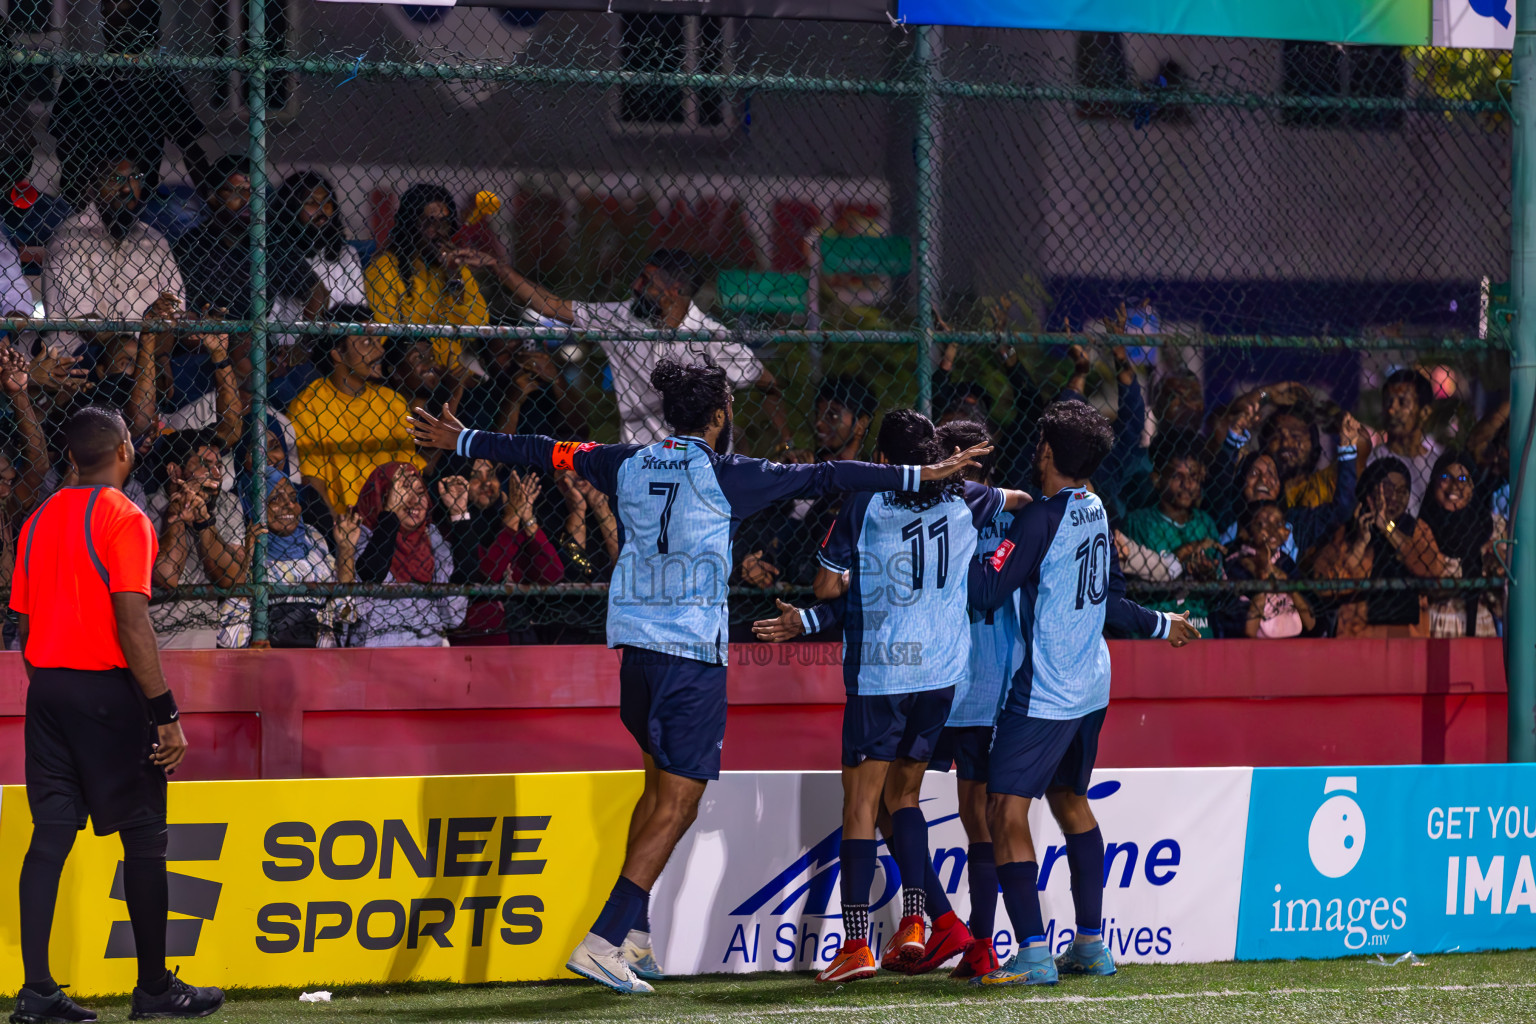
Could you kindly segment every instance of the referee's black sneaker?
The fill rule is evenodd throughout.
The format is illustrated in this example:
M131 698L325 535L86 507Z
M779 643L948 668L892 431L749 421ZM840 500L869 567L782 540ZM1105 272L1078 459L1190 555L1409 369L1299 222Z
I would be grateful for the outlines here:
M57 1022L92 1022L98 1019L96 1013L79 1005L66 995L61 986L51 995L45 996L23 986L17 997L15 1011L9 1018L12 1024L53 1024Z
M153 996L137 986L132 993L132 1008L129 1016L130 1020L151 1019L201 1018L211 1015L221 1007L225 998L224 990L214 987L194 987L183 981L176 974L168 972L168 988L162 993Z

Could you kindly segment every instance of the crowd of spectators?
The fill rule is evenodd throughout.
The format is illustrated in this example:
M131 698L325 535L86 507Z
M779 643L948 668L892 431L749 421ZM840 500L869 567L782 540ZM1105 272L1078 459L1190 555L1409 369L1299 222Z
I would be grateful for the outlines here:
M573 472L541 473L418 451L404 422L411 407L450 408L471 428L586 438L595 432L568 365L545 344L444 335L439 327L489 325L488 294L507 296L532 319L588 332L613 398L620 440L647 443L666 434L647 374L662 357L718 362L740 392L754 392L758 430L735 438L736 449L796 462L868 458L891 380L836 372L814 381L809 423L790 422L772 354L739 340L635 339L638 330L725 331L699 304L703 265L679 249L651 253L623 303L564 299L516 271L492 233L462 226L452 192L431 182L405 188L385 244L376 250L348 239L333 182L306 170L274 184L266 250L267 304L277 321L423 325L419 333L272 333L267 340L265 430L252 417L253 354L248 335L225 329L12 331L0 353L0 576L9 574L17 527L36 504L73 478L56 429L74 405L91 401L121 408L141 458L128 490L159 531L155 624L167 647L239 647L251 642L251 601L228 593L260 576L286 589L268 603L268 634L277 646L486 644L595 639L595 622L551 629L538 613L538 587L571 593L605 582L618 556L622 529L607 498ZM1495 636L1501 628L1501 591L1423 583L1500 576L1509 500L1507 404L1472 424L1439 417L1432 369L1405 365L1384 376L1371 429L1329 402L1326 390L1284 380L1220 393L1176 361L1138 360L1111 343L1099 364L1086 344L1057 355L1002 343L988 373L951 345L939 352L931 387L938 423L974 422L996 440L999 483L1029 488L1035 417L1056 398L1093 399L1116 421L1116 446L1092 482L1110 513L1121 567L1154 606L1185 611L1207 636ZM89 321L239 321L251 318L250 183L244 158L194 155L201 215L169 237L147 216L161 152L180 128L88 147L79 122L65 124L69 197L51 232L35 289L9 240L0 245L0 305L14 318L32 314L37 294L48 317ZM841 504L832 496L787 502L739 524L732 584L769 595L813 581L817 547ZM450 585L518 588L516 598L468 597ZM265 481L265 516L252 507L255 480Z

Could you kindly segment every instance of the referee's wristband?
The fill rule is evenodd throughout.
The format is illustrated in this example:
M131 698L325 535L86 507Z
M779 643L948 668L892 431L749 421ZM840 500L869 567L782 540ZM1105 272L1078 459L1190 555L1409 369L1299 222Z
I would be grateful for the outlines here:
M176 722L179 718L179 710L173 695L168 688L165 692L148 700L152 721L157 726L164 726Z

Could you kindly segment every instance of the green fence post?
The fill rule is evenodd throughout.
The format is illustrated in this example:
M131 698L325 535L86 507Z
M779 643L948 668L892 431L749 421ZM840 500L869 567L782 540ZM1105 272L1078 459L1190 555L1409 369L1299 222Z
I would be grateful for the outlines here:
M931 416L932 349L935 313L934 304L938 291L936 259L939 191L935 178L939 164L938 140L940 95L936 92L941 28L927 25L918 27L914 51L914 64L920 85L914 130L915 196L917 230L915 242L917 326L919 335L916 364L919 410Z
M250 448L253 470L250 484L257 522L266 523L265 474L258 470L266 465L267 363L267 279L266 256L267 197L266 150L268 53L265 18L267 0L247 0L245 6L247 22L247 53L254 59L247 81L249 182L251 189L249 237L251 268L251 358L252 362ZM266 536L259 538L253 556L249 581L252 585L250 647L267 646L269 586L266 570Z
M1515 540L1509 561L1511 573L1507 614L1508 756L1512 762L1536 762L1536 502L1522 492L1536 454L1529 440L1536 397L1536 1L1517 6L1517 29L1513 53L1514 104L1512 179L1512 256L1511 297L1516 313L1512 324L1510 465L1513 484L1511 535Z

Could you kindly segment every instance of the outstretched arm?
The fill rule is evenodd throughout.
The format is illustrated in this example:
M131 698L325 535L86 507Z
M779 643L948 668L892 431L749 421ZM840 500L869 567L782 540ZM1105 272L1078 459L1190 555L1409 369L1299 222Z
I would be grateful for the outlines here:
M1126 597L1125 579L1120 569L1116 545L1109 544L1110 574L1106 607L1106 625L1130 635L1155 639L1167 639L1173 647L1181 647L1202 635L1183 614L1156 612L1141 606Z
M845 600L839 599L803 609L793 606L782 600L775 600L780 614L770 619L760 620L753 623L753 632L757 639L767 642L782 642L801 635L812 635L841 625L846 604Z
M570 323L574 322L573 304L521 275L508 264L499 260L493 254L475 249L454 249L447 254L451 269L456 271L460 267L490 269L516 301L544 316Z
M758 459L741 459L723 462L720 482L735 514L745 517L784 499L838 492L917 491L923 482L947 479L977 465L976 460L992 451L991 444L981 444L962 451L958 449L944 460L928 465L894 466L852 461L838 461L813 464L787 464Z
M557 441L544 435L512 435L466 429L445 405L439 418L417 406L406 420L418 447L453 451L465 457L548 470L573 470L608 496L616 493L618 468L627 457L641 446L632 444L606 445L593 442Z

